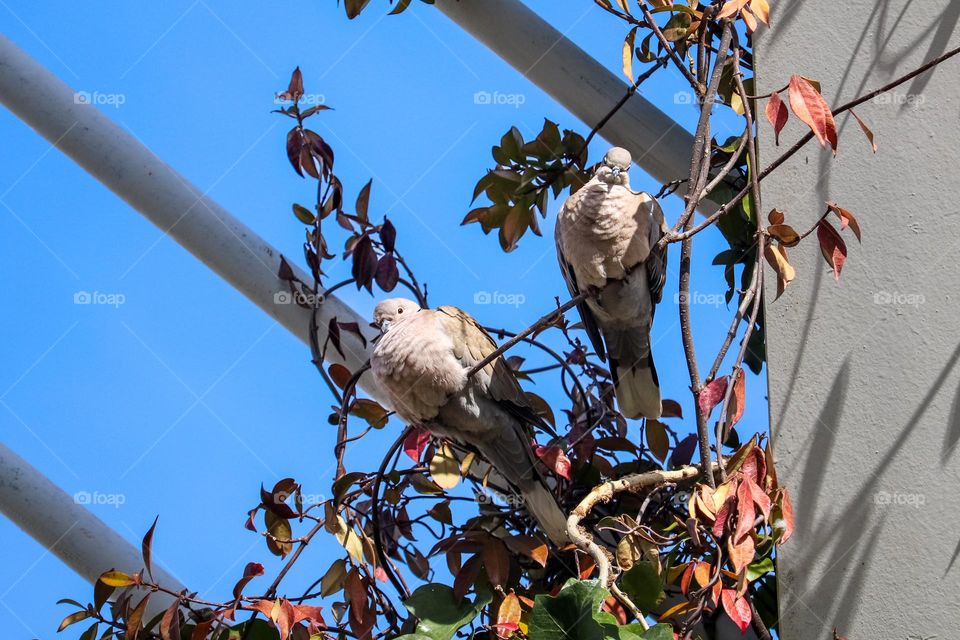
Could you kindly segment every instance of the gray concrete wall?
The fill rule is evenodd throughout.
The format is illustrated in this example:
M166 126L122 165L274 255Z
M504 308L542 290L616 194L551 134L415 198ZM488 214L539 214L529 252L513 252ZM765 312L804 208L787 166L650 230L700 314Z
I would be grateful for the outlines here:
M849 258L839 284L832 279L813 240L790 251L800 275L780 301L767 300L770 410L780 478L793 491L798 534L781 550L780 571L782 637L788 640L830 638L834 627L851 639L960 639L960 493L958 489L960 424L960 162L960 58L856 110L873 126L880 149L875 157L852 118L841 116L840 152L836 160L813 143L764 183L765 208L779 207L798 228L808 229L830 198L857 213L864 231L862 248L848 231ZM945 0L870 1L782 0L773 3L773 27L757 44L761 93L784 85L792 72L822 80L828 101L834 105L881 85L960 44L960 2ZM779 154L766 127L761 154L767 163ZM782 137L788 145L803 132L795 119Z

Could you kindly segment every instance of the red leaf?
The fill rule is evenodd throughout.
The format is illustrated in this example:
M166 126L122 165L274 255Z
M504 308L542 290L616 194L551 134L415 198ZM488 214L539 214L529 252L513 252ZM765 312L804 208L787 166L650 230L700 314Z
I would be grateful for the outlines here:
M737 490L737 507L738 517L735 531L733 539L735 543L738 543L753 530L754 523L756 516L754 504L751 489L748 484L748 481L741 482Z
M233 590L233 595L235 599L239 599L243 589L253 578L264 574L264 569L263 564L252 562L246 565L242 578L237 582Z
M766 475L766 462L764 453L756 447L752 447L745 457L741 469L743 475L758 484L763 481Z
M303 178L303 173L300 164L302 140L301 133L299 127L295 127L288 132L286 147L288 158L293 167L298 174Z
M742 633L745 633L752 619L752 612L749 604L744 597L738 598L735 589L722 589L721 598L724 610L729 618L736 624Z
M790 105L795 115L801 120L808 125L823 147L829 143L835 154L837 149L837 130L831 109L823 97L810 81L798 75L793 75L790 80L789 87L789 95Z
M847 249L844 241L835 228L824 220L821 220L817 226L817 235L821 250L824 258L833 271L835 280L839 280L840 274L847 256Z
M571 462L561 447L553 445L547 447L536 445L535 452L538 458L550 469L557 475L564 478L569 481Z
M424 450L430 442L430 435L428 431L420 428L414 428L406 437L403 444L404 451L414 462L419 463Z
M482 553L483 565L492 586L496 587L500 587L504 586L509 578L510 568L510 555L502 542L496 540L492 540L485 545Z
M154 521L154 522L142 540L142 556L146 570L151 579L153 579L152 572L152 545L153 537L159 516L157 516Z
M392 291L396 286L399 280L399 273L396 261L392 254L389 253L382 256L379 260L375 273L375 280L377 284L383 291L388 292Z
M662 409L661 418L683 418L681 405L677 401L669 399L662 400Z
M770 499L760 486L749 477L745 477L743 481L749 488L752 499L754 503L760 510L766 520L769 521L771 508L772 504Z
M721 538L723 536L726 529L726 524L734 504L734 497L731 490L731 496L730 494L717 511L712 531L713 535L717 538Z
M317 606L307 605L299 604L301 605L294 605L295 617L295 624L303 620L307 620L319 626L325 626L325 622L322 613L322 608Z
M698 399L699 406L705 417L709 417L714 407L722 401L728 385L728 376L723 376L712 381L702 389Z
M775 142L779 146L779 135L789 119L789 112L785 103L783 102L778 93L772 93L766 107L766 116L773 128L775 133Z

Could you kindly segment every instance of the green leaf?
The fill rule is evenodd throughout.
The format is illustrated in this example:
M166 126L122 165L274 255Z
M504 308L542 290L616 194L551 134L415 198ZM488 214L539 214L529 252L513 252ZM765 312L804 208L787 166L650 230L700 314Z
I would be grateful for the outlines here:
M621 581L621 587L641 610L645 612L652 611L665 597L660 577L651 561L641 561L635 563L631 569L623 574Z
M774 571L774 564L772 558L766 557L761 560L748 565L747 570L747 578L748 582L752 582L758 579L768 573Z
M475 603L465 599L459 603L451 587L441 584L428 584L417 588L404 603L407 609L420 620L415 633L405 637L414 640L428 639L433 640L450 640L459 629L476 618L491 599L488 595L479 596Z
M668 41L673 42L684 39L687 35L692 22L691 15L682 12L673 15L664 27L662 31L664 36Z
M613 628L617 627L612 615L598 612L601 603L610 595L596 580L584 581L570 579L556 596L537 595L530 618L528 636L530 640L605 640L608 636L606 627L613 621Z
M673 640L674 636L671 625L661 623L653 626L642 635L643 640Z

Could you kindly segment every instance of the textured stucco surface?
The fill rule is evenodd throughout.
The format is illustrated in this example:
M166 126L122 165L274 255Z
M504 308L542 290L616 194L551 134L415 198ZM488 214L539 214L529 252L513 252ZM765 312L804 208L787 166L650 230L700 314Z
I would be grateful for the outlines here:
M824 200L835 200L858 215L864 230L862 247L848 230L849 258L839 283L833 281L814 241L790 250L799 277L779 301L767 300L771 421L780 477L793 491L798 530L780 555L782 637L787 640L829 639L833 628L852 639L960 639L960 493L958 489L960 424L960 166L960 59L955 58L933 72L857 109L878 135L879 153L874 157L854 120L842 115L840 149L836 160L813 143L764 183L765 210L780 208L798 229L806 230L823 210ZM960 2L945 0L878 2L862 0L780 0L774 4L773 29L757 41L759 93L783 86L792 72L821 80L829 103L838 104L896 78L960 43ZM767 163L779 154L764 121L762 155ZM787 146L803 132L794 118L781 138Z

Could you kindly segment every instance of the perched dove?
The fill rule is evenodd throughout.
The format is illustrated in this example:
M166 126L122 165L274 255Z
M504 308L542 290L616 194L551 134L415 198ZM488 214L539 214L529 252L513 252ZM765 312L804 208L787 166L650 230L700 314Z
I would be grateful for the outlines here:
M621 412L629 418L658 418L661 414L659 382L650 350L650 332L656 303L661 300L666 270L666 251L655 246L667 229L660 205L648 194L630 190L628 172L632 161L629 151L615 146L609 150L589 181L565 201L558 215L555 237L562 272L572 296L593 287L598 293L578 307L584 326L599 357L604 360L608 357Z
M525 425L541 421L529 406L521 388L504 360L499 357L468 379L468 372L497 348L496 342L466 312L451 306L423 310L413 301L396 297L379 303L374 310L374 322L382 332L375 345L371 359L371 372L387 392L396 413L407 423L422 426L435 435L473 448L503 476L524 499L525 506L556 545L567 544L566 518L540 475Z

